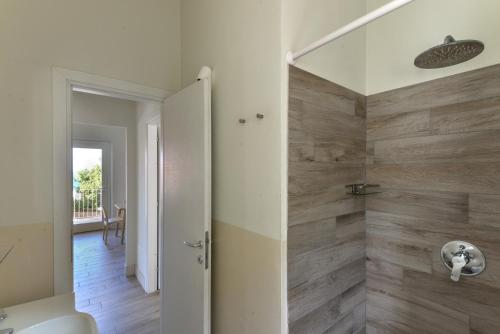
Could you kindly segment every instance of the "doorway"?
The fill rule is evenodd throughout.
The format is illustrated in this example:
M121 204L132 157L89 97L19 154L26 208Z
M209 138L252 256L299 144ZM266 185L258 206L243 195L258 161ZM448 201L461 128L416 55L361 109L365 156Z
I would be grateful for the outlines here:
M157 200L150 197L144 189L154 188L154 196L158 191L158 163L156 147L153 154L148 152L148 147L157 146L157 136L149 136L154 122L157 131L160 125L159 108L153 109L148 103L72 90L71 96L73 151L73 215L75 219L73 242L74 260L74 290L77 310L91 314L95 319L101 332L131 332L137 326L142 330L153 333L159 331L159 319L160 301L156 277L157 272L155 259L154 276L149 275L148 260L157 257L158 233ZM154 201L154 225L149 223L150 211ZM134 313L125 323L120 319L122 313ZM146 324L140 324L147 319L152 320ZM79 227L84 226L89 227L83 230ZM148 162L154 157L153 164Z
M109 212L110 208L110 203L113 203L111 188L111 155L109 143L96 141L74 140L72 150L73 160L72 197L73 215L72 219L73 223L73 233L79 233L90 231L98 230L102 228L102 212L103 208Z
M119 329L108 328L112 332L155 333L161 317L161 328L185 328L196 326L196 330L186 332L197 332L210 333L211 220L211 155L210 132L211 127L210 110L211 72L209 68L204 68L197 82L179 92L164 102L167 92L131 83L58 68L53 68L53 97L54 115L53 119L54 165L54 285L55 295L74 291L71 255L71 242L72 229L68 222L72 217L72 204L69 200L73 189L72 178L72 102L71 93L78 92L129 100L137 102L145 115L155 109L161 111L161 125L170 124L169 130L161 129L159 149L158 201L159 223L164 220L163 206L170 205L164 218L171 223L163 225L158 243L161 251L162 274L161 309L158 300L148 302L125 302L118 298L106 301L99 298L88 298L98 303L90 306L83 301L89 308L109 312L108 306L115 311L121 307L123 312L114 312L122 316L109 319L108 323L127 327ZM129 286L114 285L109 280L103 288L117 292L116 296L128 296L133 298L134 290ZM126 273L135 272L137 277L135 283L139 286L140 269L126 267ZM146 194L146 187L137 182L136 193ZM178 311L184 309L189 310L189 317L175 315ZM166 159L163 150L163 142L171 144ZM137 165L146 167L146 154L138 154L143 163ZM178 253L165 250L168 245L179 249ZM126 245L134 239L127 231ZM127 196L127 210L134 202ZM171 181L165 184L165 195L162 187L164 178ZM132 282L125 278L121 278L117 283ZM166 240L167 236L176 237L175 242ZM162 166L162 161L169 162L170 166ZM97 316L97 320L106 318L103 314ZM88 291L96 290L89 284ZM140 297L151 297L143 292ZM148 128L140 126L146 134ZM159 299L159 292L152 295ZM146 149L147 144L137 146ZM181 298L188 295L193 298Z

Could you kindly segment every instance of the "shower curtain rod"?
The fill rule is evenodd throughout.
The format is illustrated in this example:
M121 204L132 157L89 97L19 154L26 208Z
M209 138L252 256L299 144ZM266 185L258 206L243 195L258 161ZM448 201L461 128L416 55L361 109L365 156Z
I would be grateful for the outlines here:
M287 54L287 60L289 64L294 64L296 60L313 51L345 35L377 19L401 7L414 1L415 0L395 0L357 19L337 30L331 33L301 50L296 52L289 51Z

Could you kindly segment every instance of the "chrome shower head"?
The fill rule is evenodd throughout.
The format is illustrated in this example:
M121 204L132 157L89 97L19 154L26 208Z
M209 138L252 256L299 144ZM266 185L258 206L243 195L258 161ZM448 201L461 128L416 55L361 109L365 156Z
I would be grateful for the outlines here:
M484 49L484 45L481 41L475 40L461 40L457 41L449 34L445 39L443 44L433 47L417 56L414 62L415 66L424 69L433 69L451 66L465 62L479 55Z

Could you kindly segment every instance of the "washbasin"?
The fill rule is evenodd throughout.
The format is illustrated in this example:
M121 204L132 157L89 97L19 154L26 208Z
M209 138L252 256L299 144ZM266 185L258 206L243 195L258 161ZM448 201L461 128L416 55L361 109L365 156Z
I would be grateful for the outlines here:
M75 302L73 293L54 296L5 308L3 311L4 318L0 322L0 330L5 329L13 329L15 334L99 334L95 320L88 314L79 312L75 310Z
M95 321L90 315L83 313L75 313L73 314L63 316L44 321L14 333L17 334L45 334L49 333L54 334L98 334L98 333Z

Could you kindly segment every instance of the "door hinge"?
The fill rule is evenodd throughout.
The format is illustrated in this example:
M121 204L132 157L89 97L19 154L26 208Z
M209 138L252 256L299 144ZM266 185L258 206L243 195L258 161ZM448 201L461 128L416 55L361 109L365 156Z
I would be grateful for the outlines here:
M205 248L204 246L205 252L205 269L209 269L210 251L211 247L210 243L211 243L210 239L210 235L208 231L206 231L205 234Z

